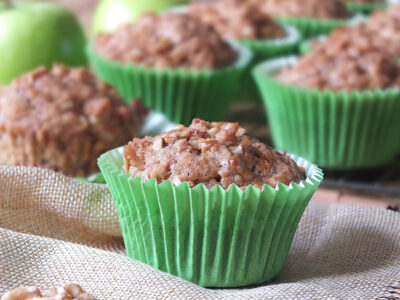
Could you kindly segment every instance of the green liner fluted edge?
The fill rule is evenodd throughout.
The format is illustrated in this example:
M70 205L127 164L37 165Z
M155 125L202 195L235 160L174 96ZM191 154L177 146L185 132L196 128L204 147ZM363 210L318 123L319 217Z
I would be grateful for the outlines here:
M346 3L346 6L349 11L357 13L371 13L377 10L381 10L387 8L388 4L389 3L362 3L352 2L350 1Z
M277 20L281 23L289 25L294 26L299 29L304 39L305 38L310 38L318 35L325 34L329 33L335 29L340 26L346 26L350 20L340 19L321 19L298 17L278 17Z
M273 77L280 69L291 65L296 61L296 57L288 57L269 61L255 67L253 72L262 95L267 113L273 141L276 148L294 153L316 163L324 168L339 169L370 168L380 166L391 161L398 152L400 145L400 89L377 90L347 93L343 91L339 92L310 90L287 85L276 81Z
M276 189L266 185L262 191L250 186L244 192L232 184L227 191L218 185L209 190L202 184L191 189L186 182L174 187L170 179L158 185L154 179L144 182L139 178L132 178L130 174L124 174L122 170L123 155L120 149L116 149L102 155L99 159L98 164L109 186L117 208L128 256L150 265L154 267L202 286L217 287L236 287L265 282L277 275L285 263L298 223L311 197L319 185L323 177L322 170L302 158L291 156L299 165L305 168L308 178L298 184L293 182L289 186L279 183Z
M149 68L116 62L104 58L97 54L92 44L87 45L87 52L96 73L101 79L116 87L123 98L128 102L136 97L140 97L143 103L158 112L165 114L171 121L188 125L195 117L210 121L225 121L229 105L237 91L241 76L251 61L252 57L252 52L243 46L232 42L232 45L239 51L239 57L234 65L218 69L205 70L163 69Z
M295 26L282 25L288 35L284 38L267 40L240 40L239 42L253 52L253 58L251 63L243 75L240 85L240 89L236 97L237 101L242 102L254 101L261 102L261 97L251 73L252 68L258 63L264 60L281 56L285 56L293 54L297 51L298 46L302 40L302 36L299 30Z

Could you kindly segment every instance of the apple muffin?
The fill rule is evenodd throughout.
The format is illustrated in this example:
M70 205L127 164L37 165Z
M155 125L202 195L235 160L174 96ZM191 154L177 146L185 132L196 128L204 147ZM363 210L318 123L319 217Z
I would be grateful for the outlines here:
M263 40L281 38L287 35L283 27L273 20L268 14L261 10L253 3L240 0L223 0L215 3L194 3L189 7L188 14L198 17L205 23L212 25L222 36L238 40L245 39L265 39Z
M304 169L299 167L291 158L277 151L257 140L246 136L245 131L238 123L222 122L209 123L195 118L189 127L178 125L176 129L153 137L135 138L124 148L124 169L126 173L130 173L133 177L141 177L144 181L154 178L160 183L170 179L175 186L183 182L188 182L189 186L193 187L201 183L209 189L218 184L227 189L231 184L235 184L244 190L251 185L261 190L265 184L274 187L280 182L287 185L293 182L299 182L306 178Z
M321 19L344 19L349 18L350 14L341 0L331 0L327 1L315 0L305 0L301 1L297 0L254 0L261 5L262 9L273 16L284 17L303 17Z
M368 51L354 55L346 51L334 53L330 53L320 50L316 50L300 58L294 66L285 68L276 76L277 80L283 83L309 89L327 90L338 91L343 90L348 92L356 90L369 90L393 88L398 88L400 85L400 66L392 56L380 51Z
M137 100L128 105L120 98L115 89L97 79L91 72L84 68L70 68L57 64L51 70L41 67L14 80L10 85L3 88L0 92L0 163L5 164L45 167L72 176L85 176L98 171L97 166L97 160L98 156L108 150L124 144L137 134L146 115L148 110Z
M158 69L171 68L198 69L213 69L225 67L230 65L236 61L238 54L229 43L223 40L213 27L202 22L197 18L184 14L170 14L158 15L153 13L149 13L142 16L137 22L120 26L114 32L106 34L99 34L96 38L95 43L95 47L98 54L111 60L126 63L131 63L137 65L142 65L149 68L154 67Z

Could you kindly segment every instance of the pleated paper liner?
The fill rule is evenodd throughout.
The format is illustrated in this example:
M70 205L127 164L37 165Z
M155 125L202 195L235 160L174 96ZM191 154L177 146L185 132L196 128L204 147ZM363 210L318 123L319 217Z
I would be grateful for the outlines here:
M355 92L348 93L327 91L309 90L287 85L276 81L273 77L281 69L295 63L297 57L290 57L272 60L259 65L255 68L253 72L263 97L270 125L273 142L277 149L285 150L303 157L325 168L338 169L371 168L386 164L394 158L400 148L400 89L395 89Z
M143 104L150 107L154 110L163 113L173 122L189 125L194 117L210 121L225 120L229 106L236 92L242 74L249 64L252 58L251 51L240 45L232 43L239 53L239 57L234 65L220 69L202 70L167 69L160 70L131 64L125 64L112 61L97 55L92 45L88 45L88 54L97 75L103 80L116 87L123 98L128 102L136 97L140 97Z
M292 17L280 17L276 19L281 23L292 26L298 28L304 38L309 38L324 34L328 34L335 29L340 26L346 26L350 20L342 19L318 19L314 18Z
M237 101L242 102L254 101L261 102L261 96L251 73L252 68L258 63L267 59L294 54L297 50L297 48L301 41L302 37L299 31L296 27L284 25L284 28L287 34L285 38L266 40L241 40L240 43L251 50L253 53L253 60L243 75L240 90L237 95Z
M298 223L311 197L321 182L323 175L321 169L301 158L291 156L300 166L305 168L308 178L299 184L292 183L289 187L280 183L276 189L265 185L263 191L250 187L243 191L233 184L227 191L218 185L209 190L202 184L190 189L186 182L174 187L170 180L157 184L154 179L144 182L139 178L132 178L130 174L123 174L123 155L121 149L116 149L101 156L98 163L109 187L116 204L128 256L164 271L202 286L213 287L236 287L265 282L277 275L285 263Z
M350 1L346 3L346 6L349 11L357 13L364 13L369 14L377 10L382 10L387 8L388 4L387 2L377 3L362 3L352 2Z

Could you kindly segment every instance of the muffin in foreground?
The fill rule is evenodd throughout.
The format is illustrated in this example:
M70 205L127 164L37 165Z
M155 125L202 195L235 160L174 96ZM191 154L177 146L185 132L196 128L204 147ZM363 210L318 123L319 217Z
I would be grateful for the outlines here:
M311 37L329 32L341 25L345 25L347 21L351 16L345 5L339 0L331 0L327 1L315 0L306 0L302 1L294 0L254 0L261 8L271 15L278 18L282 22L298 27L302 33L304 37Z
M400 147L400 121L398 117L400 110L400 67L390 55L374 51L367 52L359 56L352 56L345 52L332 55L316 51L298 59L291 57L272 60L259 65L255 68L254 73L264 100L275 147L297 154L326 168L341 170L378 167L390 162L396 155Z
M98 171L96 162L98 156L108 150L124 144L137 134L147 113L147 109L142 106L138 100L129 105L125 104L114 89L97 79L85 68L69 68L62 65L56 64L51 71L44 68L39 68L16 79L8 86L1 89L0 94L0 163L5 164L42 167L58 171L71 176L86 176Z
M295 53L298 45L301 41L301 34L295 26L282 25L275 21L269 14L262 10L254 3L250 1L234 0L223 0L213 3L194 3L189 6L186 13L199 18L205 23L209 24L214 27L221 36L237 41L241 44L251 49L254 55L252 62L244 74L240 84L240 90L235 98L239 101L261 101L261 97L251 74L251 70L254 65L263 60L279 56L289 55Z
M166 14L162 15L146 14L135 23L122 26L112 33L98 35L93 45L89 45L88 52L95 69L99 77L115 86L127 102L134 97L140 97L144 103L159 112L166 114L172 121L188 124L196 116L211 120L225 118L229 104L236 90L242 73L251 60L251 53L246 49L238 45L234 46L226 41L210 26L193 17L183 14Z
M282 268L288 254L292 240L302 214L310 199L322 180L322 172L315 165L293 155L282 154L256 140L245 135L245 130L236 123L210 123L194 119L190 127L179 126L173 131L151 138L135 139L125 147L122 154L119 148L108 152L99 157L98 164L109 186L117 208L128 256L202 286L217 287L237 287L264 282L274 277Z

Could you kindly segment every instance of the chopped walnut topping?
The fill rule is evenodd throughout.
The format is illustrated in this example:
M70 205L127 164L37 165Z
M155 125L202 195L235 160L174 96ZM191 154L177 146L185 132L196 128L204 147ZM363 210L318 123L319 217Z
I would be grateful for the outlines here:
M244 135L245 131L238 123L220 122L209 123L195 118L189 128L180 125L174 130L154 137L136 138L126 146L124 151L125 171L135 177L140 177L144 180L155 178L158 183L170 179L175 186L183 182L188 182L191 188L202 182L208 189L218 184L226 189L233 183L244 189L250 185L262 189L265 184L275 187L280 182L288 185L292 182L299 182L305 178L305 172L289 157L280 153L257 140Z
M79 285L75 284L70 284L63 287L57 288L58 289L53 288L46 291L42 294L38 288L34 287L20 287L10 291L6 293L2 296L1 300L36 300L40 299L45 300L90 300L94 299L91 295L83 291Z

